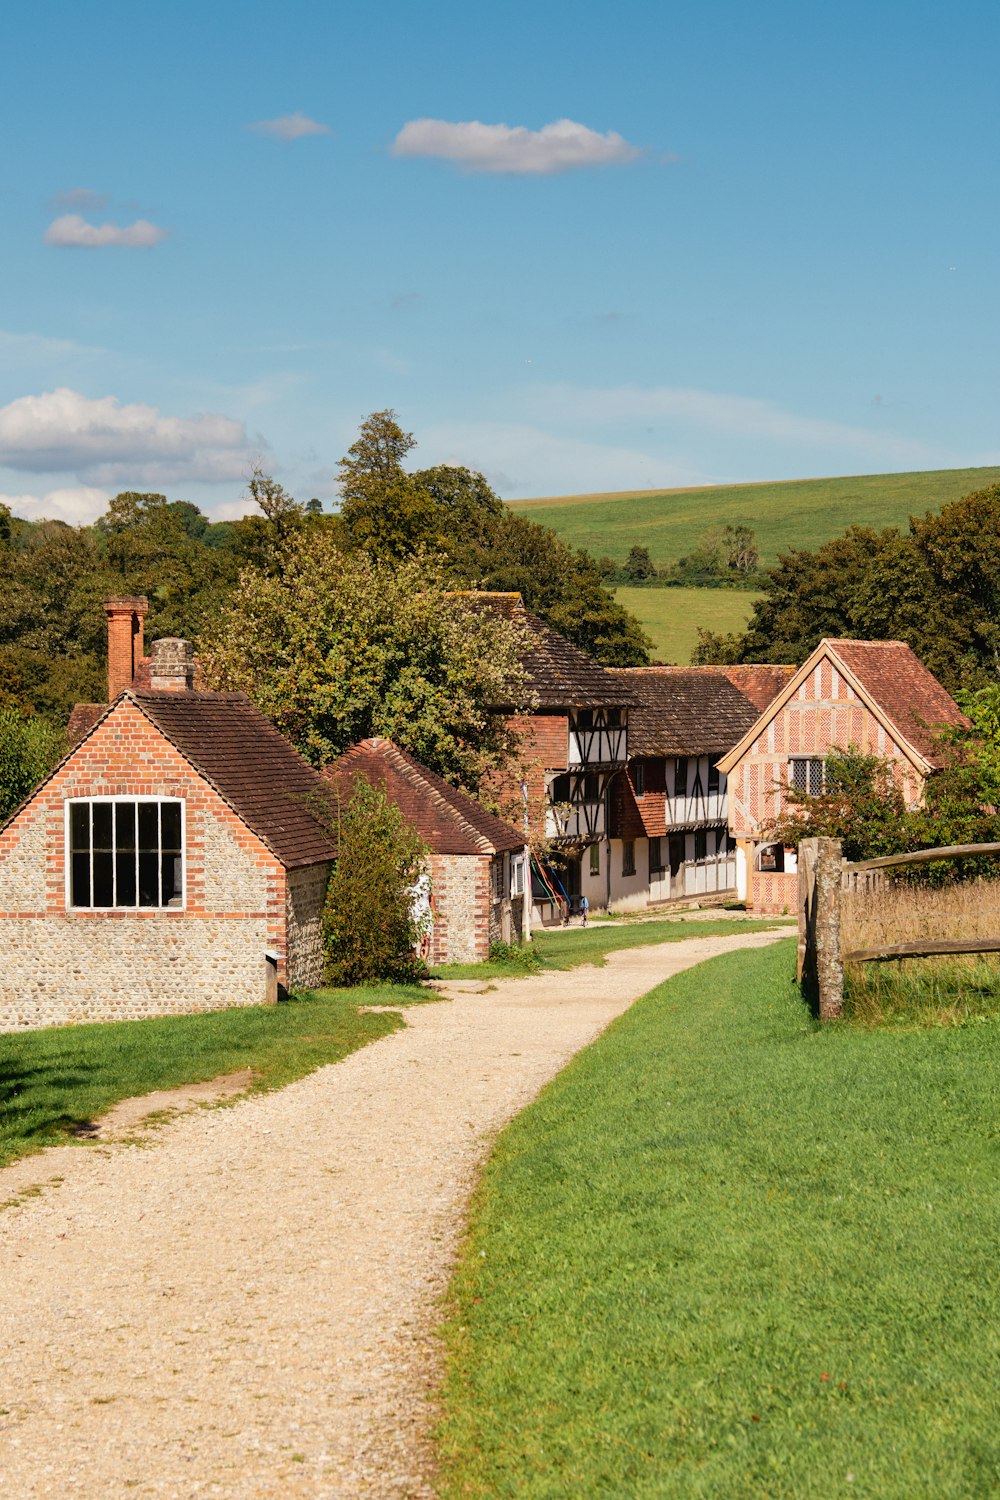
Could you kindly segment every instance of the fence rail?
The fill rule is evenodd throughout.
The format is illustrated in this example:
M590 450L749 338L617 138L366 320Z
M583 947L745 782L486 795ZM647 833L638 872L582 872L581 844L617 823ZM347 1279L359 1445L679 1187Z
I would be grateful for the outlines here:
M978 938L966 940L926 939L842 953L840 925L842 894L845 888L876 900L884 884L884 870L951 859L1000 856L1000 843L946 846L873 860L851 863L843 861L841 840L819 838L802 840L798 852L798 979L808 997L813 1001L821 1019L834 1019L843 1013L844 963L950 955L1000 952L1000 938Z

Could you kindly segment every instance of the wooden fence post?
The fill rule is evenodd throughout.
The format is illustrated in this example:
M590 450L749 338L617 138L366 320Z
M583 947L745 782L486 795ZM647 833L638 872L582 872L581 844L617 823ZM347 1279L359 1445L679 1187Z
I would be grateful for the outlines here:
M799 937L797 970L800 985L823 1021L841 1016L843 1005L843 969L840 938L840 921L842 866L842 846L840 840L811 838L800 841L798 858L798 913Z

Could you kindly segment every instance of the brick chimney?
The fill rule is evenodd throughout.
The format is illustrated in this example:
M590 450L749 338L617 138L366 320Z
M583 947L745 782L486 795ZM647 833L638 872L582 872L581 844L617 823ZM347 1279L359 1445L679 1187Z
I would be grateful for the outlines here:
M108 622L108 700L112 703L122 691L132 686L136 670L144 655L143 640L143 622L148 609L148 599L143 596L128 596L105 599L104 606Z
M149 661L150 687L155 690L181 692L192 691L195 672L194 649L192 642L180 638L166 637L152 643Z

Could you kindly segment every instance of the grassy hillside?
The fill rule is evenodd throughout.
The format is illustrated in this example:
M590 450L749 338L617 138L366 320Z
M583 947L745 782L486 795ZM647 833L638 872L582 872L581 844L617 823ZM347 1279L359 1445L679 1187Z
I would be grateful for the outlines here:
M761 596L755 592L705 588L623 588L615 590L615 598L637 618L653 642L652 659L672 664L687 665L697 641L698 627L720 633L742 631L746 626L754 601Z
M878 527L905 526L910 515L924 512L1000 480L1000 468L971 469L847 477L662 491L629 492L542 498L513 502L514 509L554 529L563 539L594 554L623 561L632 545L647 545L657 565L672 562L691 551L705 527L746 522L756 531L765 565L790 546L812 549L853 523Z

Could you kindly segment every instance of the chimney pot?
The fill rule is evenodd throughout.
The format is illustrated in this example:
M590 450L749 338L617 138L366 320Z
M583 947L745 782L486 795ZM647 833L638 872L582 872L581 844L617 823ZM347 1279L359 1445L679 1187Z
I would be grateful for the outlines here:
M150 673L150 687L155 690L164 691L184 692L193 690L195 667L193 642L179 638L167 637L152 642L149 661Z
M132 686L138 665L143 657L143 622L148 609L148 599L144 596L122 596L105 599L104 604L108 625L108 701L114 701L122 691Z

